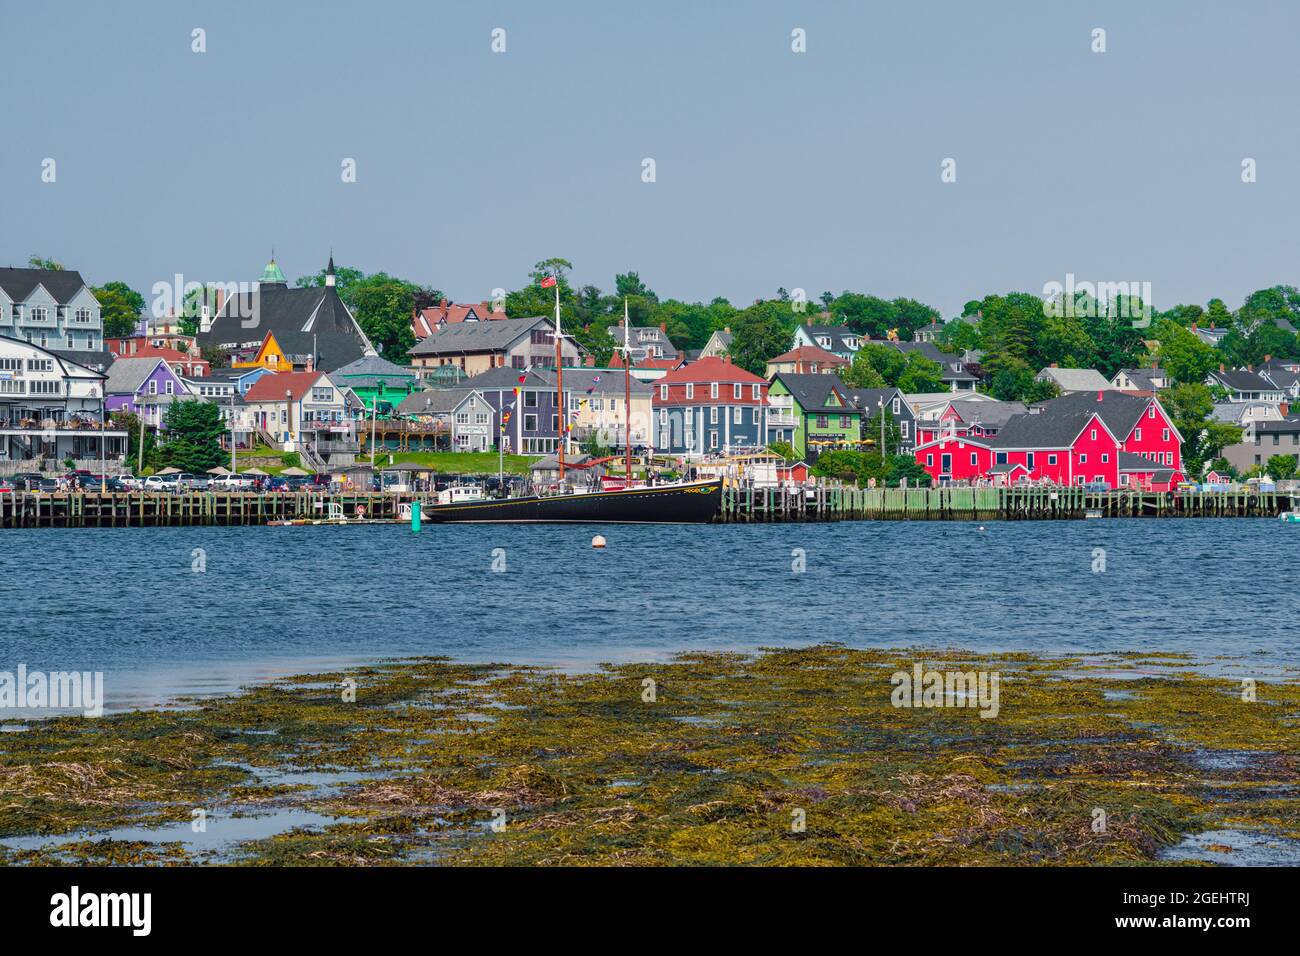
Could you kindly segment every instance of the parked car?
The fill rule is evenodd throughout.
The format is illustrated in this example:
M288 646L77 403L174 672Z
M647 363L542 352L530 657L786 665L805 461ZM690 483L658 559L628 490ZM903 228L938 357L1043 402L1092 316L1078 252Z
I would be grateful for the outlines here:
M16 486L16 484L12 478L4 477L0 477L0 492L11 492L19 490Z
M269 492L283 492L288 490L288 479L281 476L266 476L262 481L262 490Z
M144 490L152 492L167 492L175 490L177 476L173 474L171 475L152 475L145 478L143 484Z
M31 491L40 490L40 484L43 479L42 474L35 472L27 473L15 473L9 480L12 487L18 490L27 490Z
M253 478L237 474L229 474L213 478L209 485L209 490L234 491L251 490L254 486Z
M135 491L140 490L144 480L139 477L131 475L124 475L119 477L119 481L125 490Z

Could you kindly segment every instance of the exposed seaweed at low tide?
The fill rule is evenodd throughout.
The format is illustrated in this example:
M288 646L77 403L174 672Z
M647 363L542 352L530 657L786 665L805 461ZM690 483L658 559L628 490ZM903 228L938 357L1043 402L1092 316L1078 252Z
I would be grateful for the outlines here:
M1179 656L1113 655L1085 660L944 650L855 650L832 644L751 654L691 652L666 663L612 665L580 675L512 665L468 665L431 657L280 681L184 709L38 721L0 738L0 862L13 864L246 865L558 865L777 864L821 865L1144 864L1200 833L1247 831L1300 847L1300 684L1293 675L1259 680L1246 695L1241 681L1202 673ZM995 672L1001 677L996 717L969 706L895 707L891 674L925 669ZM1233 850L1215 842L1216 860Z

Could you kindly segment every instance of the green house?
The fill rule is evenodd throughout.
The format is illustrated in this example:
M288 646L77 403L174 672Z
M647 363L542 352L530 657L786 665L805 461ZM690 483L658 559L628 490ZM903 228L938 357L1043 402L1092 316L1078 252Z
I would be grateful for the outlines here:
M857 448L860 444L862 412L849 401L840 379L833 374L790 373L780 372L772 378L769 390L769 440L786 440L794 447L796 455L805 460L812 460L822 451L837 447Z
M378 406L377 413L381 416L389 414L409 395L418 389L417 376L408 368L403 368L374 355L368 355L328 373L330 378L337 386L350 388L364 404L368 415Z

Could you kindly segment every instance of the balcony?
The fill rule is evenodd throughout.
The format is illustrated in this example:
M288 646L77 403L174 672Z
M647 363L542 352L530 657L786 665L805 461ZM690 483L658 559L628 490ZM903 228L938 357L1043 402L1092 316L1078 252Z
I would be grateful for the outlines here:
M795 427L797 424L797 419L794 414L780 411L768 410L767 423L768 427Z

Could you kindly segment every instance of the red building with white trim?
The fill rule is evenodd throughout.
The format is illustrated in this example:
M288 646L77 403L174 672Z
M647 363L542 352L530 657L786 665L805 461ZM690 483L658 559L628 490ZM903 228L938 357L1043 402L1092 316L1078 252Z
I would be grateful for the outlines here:
M1109 390L1075 393L1033 406L1025 413L1011 417L991 436L956 432L955 422L915 449L916 458L936 483L988 481L997 484L1031 481L1067 485L1103 483L1111 489L1130 487L1158 491L1172 490L1181 480L1181 436L1157 398Z

